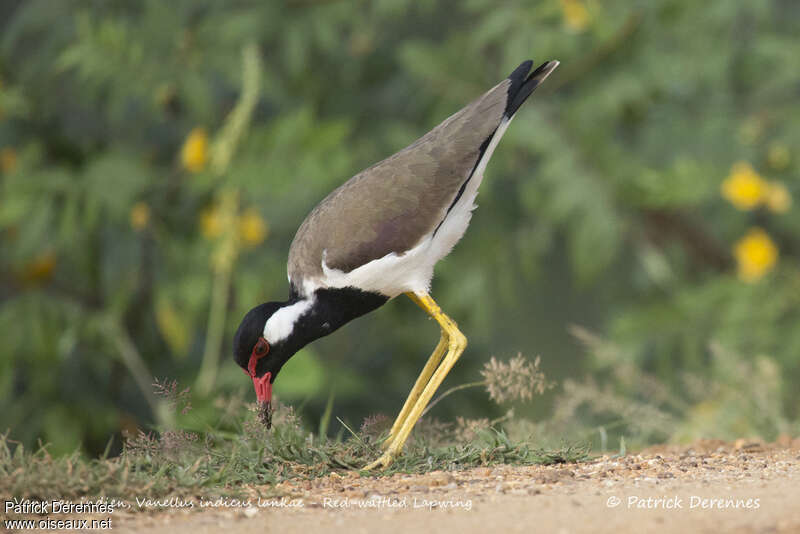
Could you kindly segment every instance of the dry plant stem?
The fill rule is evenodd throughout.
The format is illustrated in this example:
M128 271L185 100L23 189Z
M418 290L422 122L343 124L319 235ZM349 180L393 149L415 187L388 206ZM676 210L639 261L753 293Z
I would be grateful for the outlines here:
M449 395L458 391L469 388L474 387L483 386L487 383L484 379L483 381L479 381L468 383L453 387L447 390L440 395L429 404L420 416L420 418L424 417L435 405Z

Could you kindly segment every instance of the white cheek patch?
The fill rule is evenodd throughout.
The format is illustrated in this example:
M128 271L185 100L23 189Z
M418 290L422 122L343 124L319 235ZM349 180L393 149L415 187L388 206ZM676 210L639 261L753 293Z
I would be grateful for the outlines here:
M286 338L291 334L298 319L308 312L311 308L313 304L313 299L308 299L299 301L289 306L282 307L273 314L267 321L265 325L263 334L268 343L273 344L278 342Z

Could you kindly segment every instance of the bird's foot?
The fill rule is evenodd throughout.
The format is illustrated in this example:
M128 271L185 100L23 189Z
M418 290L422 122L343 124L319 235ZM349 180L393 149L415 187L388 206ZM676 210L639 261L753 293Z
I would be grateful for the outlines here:
M364 470L374 470L379 468L384 469L388 467L392 464L397 453L390 449L382 454L378 459L361 469Z

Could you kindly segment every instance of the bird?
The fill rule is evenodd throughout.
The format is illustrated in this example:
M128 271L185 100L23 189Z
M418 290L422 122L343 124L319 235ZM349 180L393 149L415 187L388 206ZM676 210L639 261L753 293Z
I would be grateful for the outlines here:
M305 218L290 245L287 266L289 299L257 305L245 314L233 338L233 357L252 380L262 413L271 414L272 386L283 365L305 345L335 331L347 323L378 308L397 296L406 295L439 324L440 340L424 366L383 444L381 457L362 468L368 470L389 467L401 452L408 436L438 387L465 349L467 341L455 322L445 314L429 293L435 264L448 254L466 232L487 163L520 106L560 63L549 60L530 72L534 62L525 60L506 78L402 150L360 172L327 195Z

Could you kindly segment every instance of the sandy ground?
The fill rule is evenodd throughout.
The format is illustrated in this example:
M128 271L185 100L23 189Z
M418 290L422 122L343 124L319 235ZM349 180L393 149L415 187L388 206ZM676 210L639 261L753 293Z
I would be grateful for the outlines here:
M475 468L461 471L373 478L352 473L281 485L292 497L281 499L254 498L249 507L229 502L212 509L193 501L194 509L178 509L187 502L162 503L162 513L146 513L117 510L111 519L114 532L199 533L230 531L239 533L380 532L435 532L484 533L488 531L577 533L590 532L800 532L800 439L779 444L700 442L690 447L657 447L623 457L604 456L584 463L549 466Z

